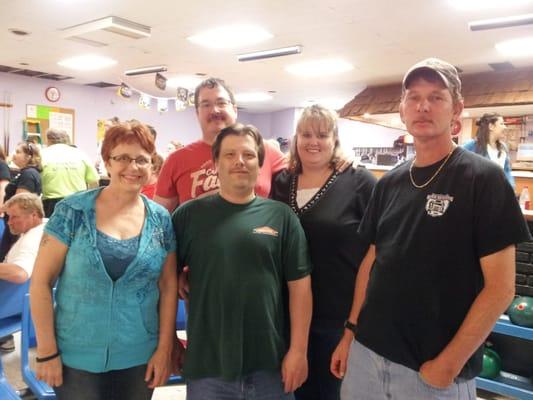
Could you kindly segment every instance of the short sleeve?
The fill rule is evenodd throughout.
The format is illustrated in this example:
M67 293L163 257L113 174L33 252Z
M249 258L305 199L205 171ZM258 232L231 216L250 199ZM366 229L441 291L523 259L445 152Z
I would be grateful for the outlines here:
M474 222L474 241L480 258L497 252L510 245L530 240L531 236L524 217L516 199L514 191L504 175L503 170L496 165L481 175L480 179L476 184L475 200L476 216Z
M299 220L295 214L287 207L285 212L287 217L287 227L285 234L283 248L283 260L285 279L288 281L292 281L301 279L310 274L312 269L306 237Z
M21 173L17 183L17 188L22 188L27 190L32 193L40 194L40 181L39 183L40 178L39 174L33 169L23 169Z
M96 169L91 163L89 160L84 160L85 168L85 182L88 183L94 183L99 181L99 177L98 173Z
M158 178L157 183L155 194L162 197L169 198L173 198L178 197L178 193L173 181L174 172L176 164L179 161L175 158L178 156L178 152L174 152L167 158L162 167Z
M71 207L64 201L60 201L56 206L53 213L45 226L45 233L50 234L63 243L69 247L75 234L76 226L77 226L78 212Z
M285 169L288 167L287 157L278 149L274 146L267 142L266 142L264 146L268 148L268 160L270 163L271 172L272 176Z
M169 253L176 251L176 238L170 215L163 215L164 238L164 242L165 250Z
M359 235L366 243L375 244L376 238L379 207L377 194L380 184L379 181L373 190L367 205L366 210L359 226L358 231Z
M0 160L0 181L8 181L11 179L11 175L10 170L8 166L5 162L1 162Z

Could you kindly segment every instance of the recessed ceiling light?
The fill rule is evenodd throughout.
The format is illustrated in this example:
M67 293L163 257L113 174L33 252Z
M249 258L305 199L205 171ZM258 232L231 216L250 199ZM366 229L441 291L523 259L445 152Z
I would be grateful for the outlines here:
M514 39L497 43L494 47L503 55L511 57L525 57L533 55L533 37L526 37L522 38Z
M336 74L348 71L354 68L352 64L340 59L322 59L324 60L319 60L286 66L286 70L290 73L298 76L307 77L323 76Z
M83 71L96 70L106 68L117 64L117 61L107 57L96 55L83 55L62 60L58 62L58 65L71 69Z
M190 36L186 39L194 43L208 48L219 49L237 48L242 46L254 44L268 39L273 38L272 34L262 28L255 26L242 24L244 25L232 25L215 28L195 35Z
M200 77L196 76L176 76L178 77L169 78L167 81L167 87L174 88L182 87L188 89L194 89L202 80Z
M273 98L272 96L266 93L262 92L248 92L246 93L237 93L235 96L237 103L241 103L260 102L272 100Z
M531 0L450 0L450 3L456 8L460 10L481 10L489 8L510 8L515 6L519 6L529 4L533 1Z

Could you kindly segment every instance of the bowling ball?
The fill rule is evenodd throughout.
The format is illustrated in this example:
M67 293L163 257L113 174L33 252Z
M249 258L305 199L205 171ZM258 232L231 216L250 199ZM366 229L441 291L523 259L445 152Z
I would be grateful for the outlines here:
M482 370L479 376L485 378L489 379L493 379L499 376L501 369L501 359L499 355L493 350L488 348L485 348L483 356Z
M512 323L518 325L533 328L533 297L522 296L524 297L517 297L512 303L508 312L509 317Z

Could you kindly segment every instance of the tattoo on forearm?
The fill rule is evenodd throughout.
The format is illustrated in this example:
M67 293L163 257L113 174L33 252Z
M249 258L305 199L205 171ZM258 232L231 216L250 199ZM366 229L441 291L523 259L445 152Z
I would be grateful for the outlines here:
M43 234L40 244L40 247L44 247L49 241L49 238L47 234Z

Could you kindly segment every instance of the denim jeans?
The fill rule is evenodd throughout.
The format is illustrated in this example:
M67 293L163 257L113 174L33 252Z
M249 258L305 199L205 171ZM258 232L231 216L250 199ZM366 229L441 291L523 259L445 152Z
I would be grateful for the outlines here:
M153 390L148 388L144 378L147 366L143 365L125 369L112 371L101 373L94 373L68 367L63 364L63 385L54 388L55 393L58 400L150 400L152 396Z
M286 394L284 391L280 371L259 371L250 374L236 381L228 381L218 378L204 378L187 381L187 400L291 400L295 398L292 393Z
M344 328L335 328L320 326L312 326L310 330L308 352L309 372L307 381L295 392L295 400L340 400L340 394L341 380L337 379L330 371L331 356L342 336Z
M389 361L354 340L350 350L346 374L341 387L341 400L348 400L431 400L476 400L475 381L458 378L448 388L442 389L433 387L421 380L418 372L399 364Z

